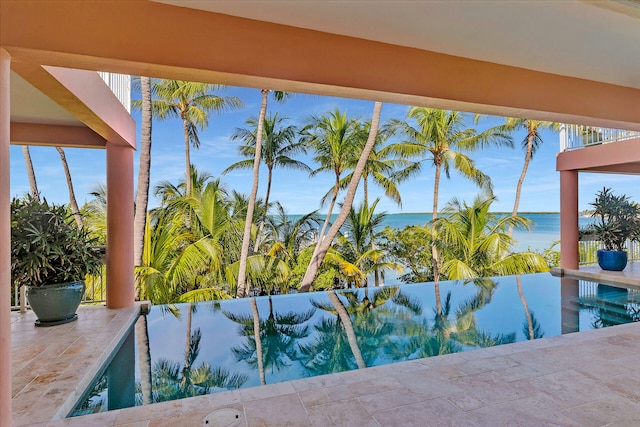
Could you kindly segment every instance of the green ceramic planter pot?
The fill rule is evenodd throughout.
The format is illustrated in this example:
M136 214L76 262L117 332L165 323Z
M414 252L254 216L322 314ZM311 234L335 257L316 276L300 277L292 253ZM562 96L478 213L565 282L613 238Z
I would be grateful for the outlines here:
M27 297L31 308L38 318L35 322L36 326L52 326L67 323L77 319L76 311L83 297L85 290L85 283L81 281L35 287L27 286Z

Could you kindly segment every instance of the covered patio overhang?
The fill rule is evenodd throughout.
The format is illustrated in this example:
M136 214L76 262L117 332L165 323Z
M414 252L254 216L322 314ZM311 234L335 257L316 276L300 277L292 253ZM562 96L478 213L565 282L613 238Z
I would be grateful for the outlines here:
M556 168L560 173L561 215L560 268L571 270L579 270L579 219L578 200L579 172L625 174L640 175L640 137L624 141L592 146L576 150L562 152L557 155L556 162Z
M133 124L119 121L118 107L103 97L96 98L69 73L79 76L86 70L98 70L130 74L366 99L397 103L640 131L640 85L591 79L568 71L561 73L553 69L534 70L514 64L507 54L502 61L466 57L424 47L356 37L343 33L296 27L295 17L286 25L149 1L120 2L30 1L2 1L0 5L0 148L0 282L5 288L10 281L9 248L9 146L14 131L17 143L62 144L62 133L67 132L70 140L106 146L108 168L118 173L108 173L109 209L127 219L119 222L113 216L109 221L109 286L122 286L116 298L124 304L133 304L131 234L133 187L132 166ZM82 105L79 110L69 110L95 134L83 140L80 130L61 124L60 137L51 138L60 128L44 128L27 124L11 125L11 104L9 96L12 68L26 80L40 76L44 81L38 89L66 108ZM0 426L11 425L11 413L9 300L3 292L0 303ZM120 258L122 270L114 271L115 256ZM579 28L581 14L570 15ZM573 172L563 170L560 175L573 179ZM124 248L123 253L113 250L118 244ZM179 34L166 29L180 27ZM588 2L575 2L586 8ZM566 208L563 195L562 210Z
M5 290L0 297L2 312L0 316L0 340L2 351L0 378L2 397L0 404L0 425L11 425L11 386L10 377L11 361L5 352L10 350L10 293L6 291L11 287L9 205L11 197L9 182L10 177L9 144L106 149L107 189L107 234L108 244L106 273L109 285L106 295L108 308L130 307L134 299L132 234L133 226L133 152L135 148L135 123L128 112L96 72L40 65L36 63L13 61L7 51L0 47L0 198L2 207L0 215L0 259L2 264L0 282ZM9 400L5 399L7 389Z

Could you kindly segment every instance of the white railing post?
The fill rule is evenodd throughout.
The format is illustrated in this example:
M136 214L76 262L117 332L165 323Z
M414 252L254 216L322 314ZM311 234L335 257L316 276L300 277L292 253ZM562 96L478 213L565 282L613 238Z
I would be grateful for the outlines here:
M100 76L110 88L129 113L131 113L131 76L129 75L117 74L105 72L97 72Z
M568 148L568 142L567 137L568 139L567 133L567 129L566 129L568 125L565 124L561 124L560 127L559 133L560 145L560 152L565 152Z

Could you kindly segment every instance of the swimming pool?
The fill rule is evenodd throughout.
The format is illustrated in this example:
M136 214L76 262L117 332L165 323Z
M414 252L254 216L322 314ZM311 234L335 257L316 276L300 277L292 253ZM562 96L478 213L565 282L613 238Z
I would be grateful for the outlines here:
M266 384L444 354L615 325L640 320L640 295L639 291L541 274L488 278L467 282L457 281L441 282L437 287L432 283L230 300L218 302L153 307L147 316L140 319L136 329L138 336L129 336L110 365L70 416L75 416L118 408Z

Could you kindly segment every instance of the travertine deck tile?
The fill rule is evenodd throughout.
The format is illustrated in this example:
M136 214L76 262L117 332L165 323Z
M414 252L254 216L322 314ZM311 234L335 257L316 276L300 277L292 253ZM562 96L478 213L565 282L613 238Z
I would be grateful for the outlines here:
M306 411L298 395L296 393L266 398L244 403L244 409L248 426L289 426L293 427L300 426L308 426L310 421Z
M132 315L102 308L82 308L80 320L60 328L33 328L33 317L12 315L13 342L12 347L14 425L39 427L94 426L150 427L155 426L201 426L205 415L219 408L233 407L242 413L247 426L332 426L336 425L363 426L429 425L482 426L518 425L529 426L640 426L640 323L631 324L462 353L292 381L68 419L52 420L68 402L70 396L78 396L83 390L82 379L93 365L106 358L104 344L114 339L114 331Z
M328 426L337 427L381 427L378 423L365 409L357 399L351 399L313 407L308 409L309 419L310 423L308 425L316 427L324 427Z

